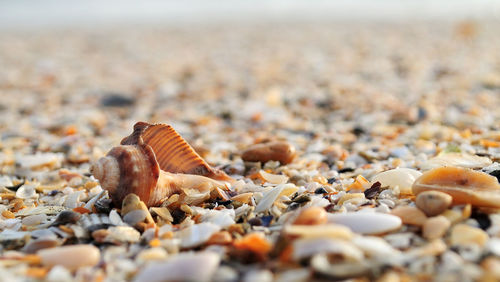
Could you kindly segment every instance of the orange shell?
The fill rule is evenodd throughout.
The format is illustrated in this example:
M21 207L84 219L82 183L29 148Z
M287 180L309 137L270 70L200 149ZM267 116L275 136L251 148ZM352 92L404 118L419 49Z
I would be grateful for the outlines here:
M92 174L99 180L102 187L108 191L115 205L119 206L128 194L134 193L149 206L156 206L165 198L174 193L180 193L181 188L190 188L189 185L194 185L199 189L210 189L219 185L212 182L216 180L234 181L234 180L223 172L210 167L170 125L152 125L139 121L134 127L134 132L129 136L123 139L120 146L112 148L105 157L98 160L91 168ZM189 174L213 178L208 181L194 177L189 177Z
M173 173L195 174L205 176L216 180L233 181L230 177L222 171L213 168L204 161L196 152L170 125L162 124L150 124L143 122L139 122L134 125L134 132L129 136L123 139L121 143L123 145L143 144L151 147L161 170Z
M455 167L439 167L426 172L415 181L412 188L414 194L416 195L422 192L432 190L446 193L453 197L453 204L470 204L474 206L496 208L500 208L500 185L496 178L486 173L465 168Z

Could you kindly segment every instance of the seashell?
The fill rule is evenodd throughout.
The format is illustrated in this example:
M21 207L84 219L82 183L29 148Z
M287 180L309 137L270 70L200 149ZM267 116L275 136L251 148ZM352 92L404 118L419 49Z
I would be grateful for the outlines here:
M339 239L350 240L353 236L352 231L348 228L342 225L332 224L325 224L321 225L290 225L286 226L283 230L284 233L290 236L297 236L303 238L326 238Z
M140 239L140 233L135 229L131 227L127 226L114 226L116 227L111 227L106 230L110 233L108 233L106 239L105 237L105 242L115 243L122 242L129 242L134 243L139 241Z
M492 161L487 157L483 157L464 153L451 152L449 153L443 153L429 160L425 163L420 166L423 170L428 170L445 166L451 166L467 168L482 168L491 165Z
M342 256L346 261L352 261L357 262L362 261L364 256L362 251L358 249L355 245L348 241L336 239L324 238L305 238L301 239L298 239L293 242L293 249L292 258L296 261L300 260L304 258L310 257L316 254L321 253L333 254Z
M262 170L260 170L259 173L260 177L267 182L273 184L282 184L287 182L288 178L286 175L280 175L268 173Z
M395 230L399 228L402 224L401 220L399 217L392 215L373 212L348 212L350 213L328 214L328 220L330 223L334 223L342 225L349 227L352 231L356 233L367 234L380 234Z
M393 190L397 185L399 188L401 193L406 194L411 194L411 189L412 185L417 178L423 174L417 170L406 168L397 168L386 171L382 172L374 176L372 180L372 183L380 182L382 186L388 186Z
M320 207L312 206L314 207L309 207L302 210L295 220L293 224L302 225L312 225L323 224L327 222L327 213L325 209Z
M100 258L100 252L98 248L94 246L90 245L73 245L69 246L65 246L43 249L36 253L41 257L41 263L45 266L51 267L57 265L61 265L71 270L73 270L83 266L94 266L99 262Z
M345 262L347 263L330 262L328 256L325 254L316 254L311 260L311 265L314 271L333 280L344 280L361 276L368 274L370 269L370 265L367 261L359 262Z
M167 281L198 281L202 282L207 281L211 281L213 276L219 265L220 261L220 257L218 254L211 252L202 252L198 253L181 253L168 259L167 261L150 264L145 268L135 277L134 281L139 282L148 281L146 282Z
M100 159L92 165L91 172L100 182L101 186L108 191L115 205L120 205L127 194L134 193L148 206L158 206L172 194L181 194L181 202L196 204L210 197L210 191L216 188L227 189L225 181L233 182L233 179L222 171L213 168L205 162L183 138L169 125L160 124L152 125L141 121L135 124L133 133L121 141L121 145L111 149L106 156Z
M469 204L480 207L500 208L500 185L495 177L480 171L475 171L470 169L457 167L443 167L430 170L417 179L413 185L412 190L415 195L425 191L440 191L453 197L453 204Z
M181 247L185 248L189 248L198 246L208 241L210 237L221 229L219 226L212 223L204 222L206 223L195 224L180 231L175 234L181 241Z
M280 185L270 188L263 196L263 197L258 204L255 210L255 213L257 213L265 211L271 208L271 207L282 191L285 187L285 184L280 184Z
M274 141L276 142L271 142L253 145L246 149L242 154L242 160L249 162L260 162L265 163L269 161L278 161L283 165L291 163L296 156L295 147L288 142L280 141Z
M452 228L450 238L450 245L459 245L476 244L481 247L485 246L489 238L488 234L480 228L473 227L465 224L457 224Z

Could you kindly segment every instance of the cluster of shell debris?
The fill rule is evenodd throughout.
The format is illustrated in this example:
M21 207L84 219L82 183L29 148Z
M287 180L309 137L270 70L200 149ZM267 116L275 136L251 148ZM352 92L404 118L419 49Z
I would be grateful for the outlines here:
M500 111L500 35L497 24L466 23L455 24L377 25L308 24L292 26L241 26L135 30L67 31L0 33L0 190L0 280L11 281L295 281L325 280L386 281L500 281ZM134 123L141 121L169 124L173 127L158 125L162 133L147 132L148 124L140 122L131 136ZM132 147L151 158L134 157Z

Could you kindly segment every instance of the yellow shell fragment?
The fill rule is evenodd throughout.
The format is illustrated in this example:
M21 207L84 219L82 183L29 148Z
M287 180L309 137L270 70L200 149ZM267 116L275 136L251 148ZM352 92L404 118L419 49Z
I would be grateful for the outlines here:
M495 177L485 173L465 168L455 167L442 167L430 170L417 179L413 185L412 190L415 195L425 191L438 191L446 193L453 197L453 204L470 204L473 206L481 207L500 208L500 185Z

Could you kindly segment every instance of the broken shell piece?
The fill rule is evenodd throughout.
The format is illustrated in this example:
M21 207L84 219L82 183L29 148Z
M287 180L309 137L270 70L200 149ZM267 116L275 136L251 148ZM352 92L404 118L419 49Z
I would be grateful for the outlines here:
M154 263L149 265L144 269L135 277L134 281L139 282L146 281L150 282L161 281L210 281L220 263L220 259L219 255L211 252L204 252L200 253L182 253L175 256L165 262Z
M310 257L316 254L321 253L325 253L338 255L342 256L345 260L350 261L360 261L364 258L363 252L350 242L342 240L325 238L307 238L303 239L298 239L293 242L293 253L292 255L293 259L297 261L304 258Z
M454 152L450 153L439 154L437 157L432 158L421 166L422 169L427 170L447 166L451 166L467 168L482 168L491 165L492 161L487 157L483 157L464 153L459 153Z
M483 207L500 208L500 185L496 178L486 173L458 167L444 167L431 170L425 173L414 182L412 189L415 195L425 191L440 191L452 196L454 204L470 204L474 206Z
M70 246L64 246L45 249L40 250L37 254L41 257L41 261L43 265L51 267L57 265L61 265L69 269L76 269L83 266L92 266L96 265L99 261L100 257L100 253L99 249L94 246L90 245L74 245Z
M349 213L328 214L328 220L330 223L334 223L342 225L349 227L352 231L356 233L367 234L380 234L395 230L401 227L402 222L400 218L394 215L372 212L351 212Z
M260 170L259 173L260 177L265 181L269 183L275 184L279 184L286 183L286 182L288 179L289 178L285 175L280 175L268 173L262 170Z
M92 165L91 172L100 182L101 186L108 191L115 205L119 205L128 194L135 193L148 206L158 206L167 198L173 194L182 194L180 201L188 203L198 203L208 198L212 190L216 188L227 189L225 181L234 181L222 171L214 169L207 164L171 126L159 124L155 125L139 122L134 127L134 132L129 136L123 139L120 146L115 147L105 156Z
M353 236L352 231L348 228L344 226L335 224L324 224L322 225L289 225L284 228L283 232L290 236L297 236L303 238L326 238L339 239L350 240Z
M244 151L242 155L242 160L250 162L260 162L265 163L269 161L279 161L283 165L291 163L296 156L295 147L288 142L280 141L275 141L277 142L272 142L257 144L251 146Z
M355 262L337 263L339 262L331 263L326 254L317 254L312 258L311 263L312 268L318 273L327 277L331 279L338 280L343 280L347 279L361 276L367 274L370 268L367 262Z
M407 168L398 168L386 171L385 171L378 174L372 179L372 183L380 182L382 186L389 186L392 190L397 186L402 194L411 194L411 188L416 179L422 175L422 173L416 170Z

